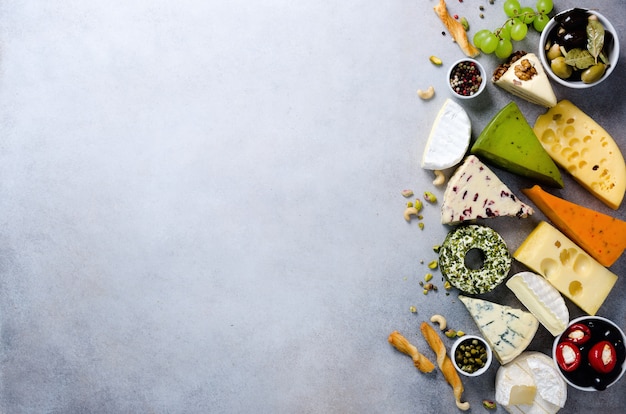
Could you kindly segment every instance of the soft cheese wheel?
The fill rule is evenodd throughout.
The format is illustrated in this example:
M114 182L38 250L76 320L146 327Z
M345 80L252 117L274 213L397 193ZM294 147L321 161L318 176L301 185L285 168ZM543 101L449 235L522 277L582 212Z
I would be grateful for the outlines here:
M511 277L505 284L516 296L520 301L539 321L554 337L560 334L566 329L569 322L569 312L564 300L559 291L541 276L532 272L519 272Z
M471 134L471 124L469 116L459 104L450 99L446 99L436 118L432 127L430 133L422 158L421 165L423 169L438 170L443 170L457 165L463 158L469 146Z
M505 408L507 412L518 414L554 414L564 407L567 399L567 385L557 371L551 358L540 352L529 352L523 353L508 364L500 367L496 374L496 402Z
M583 186L611 208L618 209L623 199L626 188L626 165L622 154L618 146L609 133L590 117L567 100L562 100L544 114L538 117L533 129L540 142L556 163L566 170Z

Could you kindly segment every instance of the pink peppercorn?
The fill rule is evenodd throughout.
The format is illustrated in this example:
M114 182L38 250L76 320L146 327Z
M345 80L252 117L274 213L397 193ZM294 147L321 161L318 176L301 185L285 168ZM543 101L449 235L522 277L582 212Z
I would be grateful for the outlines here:
M458 94L462 96L470 96L477 93L483 80L479 69L475 63L470 61L463 61L456 65L451 72L449 81L453 90Z

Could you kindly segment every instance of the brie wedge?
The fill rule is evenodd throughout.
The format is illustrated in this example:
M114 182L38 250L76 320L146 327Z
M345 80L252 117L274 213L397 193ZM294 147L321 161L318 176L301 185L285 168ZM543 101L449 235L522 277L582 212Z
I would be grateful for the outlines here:
M421 163L422 168L433 170L443 170L454 166L462 160L469 146L471 134L471 123L468 115L460 105L451 99L447 99L438 114L431 129L429 137L425 147Z

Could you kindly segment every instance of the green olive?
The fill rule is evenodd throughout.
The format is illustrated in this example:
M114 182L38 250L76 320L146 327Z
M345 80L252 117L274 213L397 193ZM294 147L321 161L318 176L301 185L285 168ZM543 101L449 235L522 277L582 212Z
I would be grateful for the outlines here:
M571 75L573 70L572 67L567 64L564 57L561 56L556 58L551 61L551 69L555 75L562 79L568 79Z
M588 68L581 73L581 78L582 82L588 84L593 83L599 80L604 74L606 70L606 64L600 62Z
M551 61L557 58L562 56L561 49L559 45L555 43L550 47L546 53L546 56L549 61Z

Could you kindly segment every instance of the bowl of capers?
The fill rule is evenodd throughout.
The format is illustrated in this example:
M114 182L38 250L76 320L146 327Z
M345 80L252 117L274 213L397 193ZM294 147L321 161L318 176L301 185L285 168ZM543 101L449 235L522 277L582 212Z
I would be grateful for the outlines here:
M614 27L608 19L596 11L582 8L572 8L559 13L552 18L545 27L540 36L539 46L541 62L549 76L556 82L567 87L578 89L588 88L598 84L607 78L613 71L617 65L620 51L619 38Z
M451 359L456 370L463 375L468 376L478 376L486 372L491 364L493 357L491 348L483 338L475 335L464 335L456 340L452 346L451 351Z

